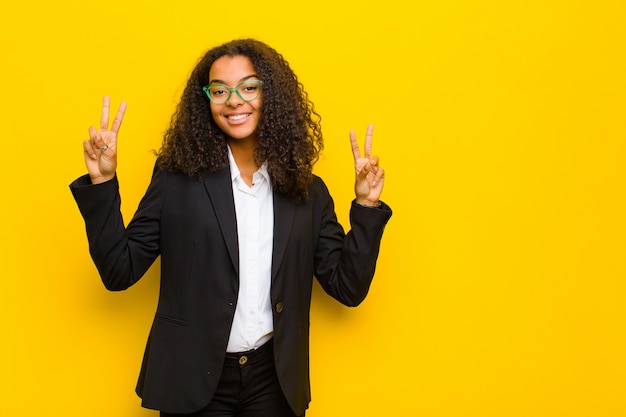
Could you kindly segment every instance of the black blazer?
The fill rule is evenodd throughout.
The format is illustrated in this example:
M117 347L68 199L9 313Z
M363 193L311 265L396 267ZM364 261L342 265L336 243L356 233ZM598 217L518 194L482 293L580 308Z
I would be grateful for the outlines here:
M143 406L172 413L191 413L203 408L210 402L219 381L238 295L238 257L237 226L229 167L200 180L155 169L151 183L133 218L125 229L121 213L118 179L92 186L88 175L77 179L70 187L85 221L91 255L105 285L109 290L124 290L140 279L157 257L161 256L161 287L157 310L146 348L137 388ZM351 231L346 235L336 219L333 202L323 181L317 176L309 187L310 199L301 203L274 191L274 237L271 293L274 327L274 351L279 382L294 413L301 416L310 401L309 374L309 315L313 276L315 276L325 291L345 305L356 306L366 297L373 276L383 230L392 210L383 203L379 209L361 207L353 203L350 213Z

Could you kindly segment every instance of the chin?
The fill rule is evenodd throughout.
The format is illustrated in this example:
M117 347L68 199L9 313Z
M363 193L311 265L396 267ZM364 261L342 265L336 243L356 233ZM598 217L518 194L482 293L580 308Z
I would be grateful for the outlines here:
M255 141L257 140L256 136L254 132L225 132L229 137L231 139L235 141Z

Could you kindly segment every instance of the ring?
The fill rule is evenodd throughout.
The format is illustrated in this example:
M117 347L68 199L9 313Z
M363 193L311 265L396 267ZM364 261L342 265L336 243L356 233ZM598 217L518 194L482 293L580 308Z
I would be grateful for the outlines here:
M107 150L108 149L108 145L106 144L101 148L98 149L102 152L103 152Z

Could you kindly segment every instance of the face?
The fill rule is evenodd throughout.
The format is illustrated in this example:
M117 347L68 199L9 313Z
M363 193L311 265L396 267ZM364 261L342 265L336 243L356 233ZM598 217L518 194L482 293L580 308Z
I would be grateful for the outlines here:
M233 140L250 141L257 141L256 132L259 121L262 101L261 94L251 101L244 101L234 90L228 100L222 104L210 103L211 112L214 120L220 129ZM235 87L244 80L258 80L255 70L249 58L241 55L235 56L223 56L217 59L212 65L209 72L209 83L219 83L231 87Z

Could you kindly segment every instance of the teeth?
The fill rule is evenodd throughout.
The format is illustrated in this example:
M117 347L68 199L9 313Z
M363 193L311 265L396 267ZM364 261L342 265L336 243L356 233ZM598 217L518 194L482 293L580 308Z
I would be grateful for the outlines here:
M240 114L242 115L237 115L229 116L227 117L231 120L240 120L245 118L248 117L248 114Z

